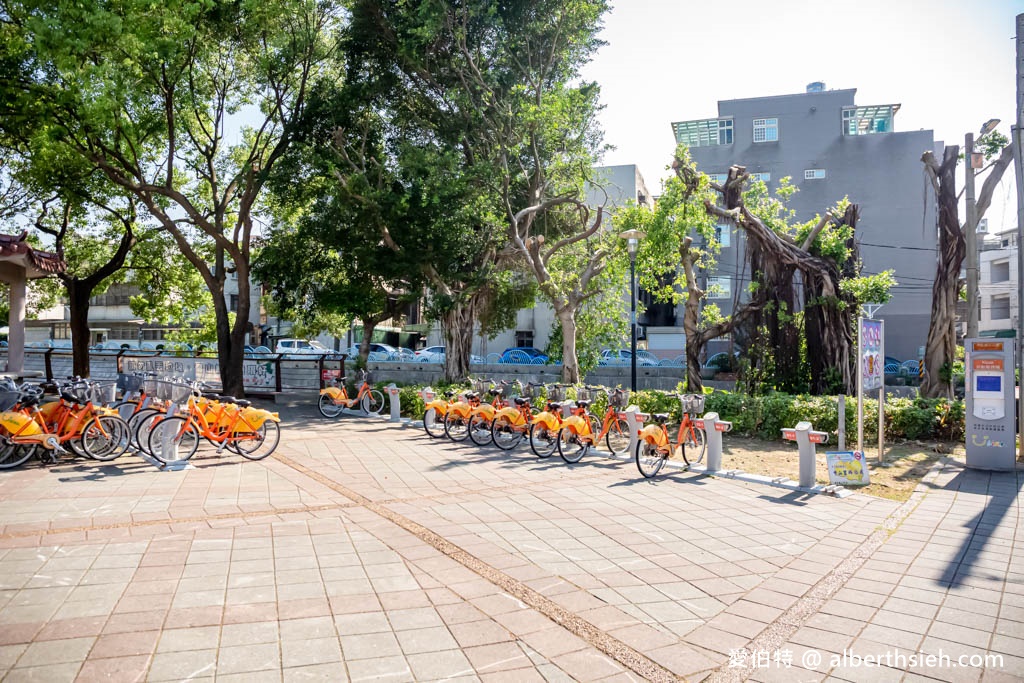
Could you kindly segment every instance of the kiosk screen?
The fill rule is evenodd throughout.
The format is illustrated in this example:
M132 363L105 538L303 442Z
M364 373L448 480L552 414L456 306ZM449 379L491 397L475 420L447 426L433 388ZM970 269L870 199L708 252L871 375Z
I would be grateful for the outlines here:
M1001 383L1002 377L998 376L976 376L976 391L983 392L1001 392Z

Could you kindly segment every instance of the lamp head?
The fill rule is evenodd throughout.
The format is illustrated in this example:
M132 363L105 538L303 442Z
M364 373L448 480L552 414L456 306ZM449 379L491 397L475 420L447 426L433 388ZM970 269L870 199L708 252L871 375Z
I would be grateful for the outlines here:
M633 229L620 233L619 237L623 239L627 240L627 246L628 252L631 257L635 257L638 247L638 242L646 236L646 232L634 229Z
M1000 119L994 118L985 122L982 126L980 132L980 136L983 136L993 131L997 127L1000 122Z

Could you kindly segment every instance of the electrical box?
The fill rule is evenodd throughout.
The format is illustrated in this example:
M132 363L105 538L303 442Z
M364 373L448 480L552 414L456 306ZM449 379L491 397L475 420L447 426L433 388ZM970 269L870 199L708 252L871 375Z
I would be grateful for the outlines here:
M990 470L1013 470L1015 466L1016 447L1016 390L1014 376L1014 339L967 339L965 343L966 435L967 467Z

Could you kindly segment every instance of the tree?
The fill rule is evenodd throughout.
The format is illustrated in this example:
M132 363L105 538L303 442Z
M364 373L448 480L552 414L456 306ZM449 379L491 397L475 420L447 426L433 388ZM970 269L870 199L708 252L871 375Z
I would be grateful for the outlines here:
M128 193L167 231L211 292L216 324L221 378L226 392L242 396L243 339L248 327L251 238L261 193L272 169L294 140L295 122L303 113L310 82L322 76L337 13L334 5L307 0L257 0L242 4L217 0L206 3L173 0L156 4L137 1L72 4L43 0L0 0L0 134L17 140L34 156L56 147L97 170ZM232 324L223 292L228 267L235 269L239 287L237 318ZM251 122L234 141L227 129Z
M960 287L959 275L966 253L965 235L967 230L976 230L978 225L961 225L958 216L958 196L956 188L955 170L960 156L958 145L945 146L941 164L930 150L922 155L925 172L935 193L938 209L939 254L932 294L931 318L925 349L925 376L921 386L921 395L932 398L953 396L953 366L957 346L956 323L956 310ZM978 144L989 159L999 155L989 166L991 171L984 181L976 203L975 220L979 222L991 203L993 194L1012 158L1012 145L1007 144L1006 138L994 131L978 140ZM973 172L968 163L966 172Z

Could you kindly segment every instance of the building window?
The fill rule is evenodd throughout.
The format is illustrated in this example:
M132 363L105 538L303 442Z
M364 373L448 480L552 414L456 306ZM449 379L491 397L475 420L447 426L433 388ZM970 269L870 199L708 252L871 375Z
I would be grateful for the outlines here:
M991 265L991 283L997 283L1006 282L1010 280L1010 266L1009 261L1004 261L1002 262L993 262Z
M52 331L52 338L64 340L67 339L71 339L70 326L71 325L64 323L53 324Z
M672 127L678 144L685 144L689 147L700 147L733 144L733 119L706 119L700 120L673 123Z
M826 171L823 169L806 169L804 172L804 180L820 179L824 179L826 176Z
M767 118L763 119L753 119L753 141L756 143L778 141L778 118Z
M731 246L731 226L727 223L718 223L715 228L715 233L716 239L721 247L725 248Z
M728 178L728 174L708 174L708 177L711 182L721 185L725 183Z
M238 298L239 298L237 294L231 294L229 302L229 310L232 312L237 312L238 306Z
M524 331L517 331L515 336L516 338L516 347L534 347L534 332L531 330L526 330Z
M993 297L991 305L991 320L1005 320L1010 318L1010 299L1007 295L1003 297Z
M753 180L757 180L762 181L766 183L770 182L771 178L771 174L766 172L759 172L757 173L751 173L750 175Z
M876 105L845 108L842 112L842 125L844 135L862 135L892 132L893 126L893 118L900 105Z
M707 281L707 297L713 299L727 299L731 297L731 280L726 277L709 277Z
M108 339L113 340L136 340L138 337L138 328L131 326L121 326L115 325L110 328L108 335Z

